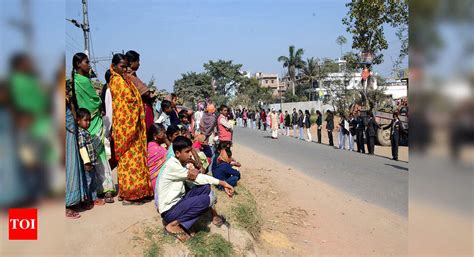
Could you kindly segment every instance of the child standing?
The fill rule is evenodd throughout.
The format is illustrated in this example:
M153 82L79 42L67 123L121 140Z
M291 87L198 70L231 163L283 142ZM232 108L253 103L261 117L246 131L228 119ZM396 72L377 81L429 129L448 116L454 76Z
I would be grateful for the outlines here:
M79 108L77 112L78 134L78 143L80 155L85 167L88 196L89 200L92 201L90 205L104 205L105 203L103 199L97 198L97 181L96 174L94 166L98 164L97 159L97 155L93 145L91 137L88 131L90 125L91 115L87 109L83 108Z
M161 145L166 143L166 138L165 129L162 124L152 124L148 131L147 137L148 139L148 152L147 163L150 173L150 180L154 191L155 189L156 179L158 175L161 168L166 160L167 149L161 146Z
M163 100L161 103L161 113L159 117L155 122L155 123L162 124L166 130L170 124L170 115L172 111L171 104L171 102L167 100Z

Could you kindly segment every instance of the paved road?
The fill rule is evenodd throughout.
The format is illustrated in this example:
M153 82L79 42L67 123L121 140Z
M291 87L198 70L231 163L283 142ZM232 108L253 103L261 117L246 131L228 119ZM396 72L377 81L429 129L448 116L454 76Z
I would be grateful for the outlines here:
M270 133L246 128L236 128L234 132L234 142L252 149L302 171L308 175L325 182L358 198L385 208L406 217L408 213L408 163L394 161L384 157L364 155L359 153L335 149L326 145L321 145L279 135L279 140L270 139Z

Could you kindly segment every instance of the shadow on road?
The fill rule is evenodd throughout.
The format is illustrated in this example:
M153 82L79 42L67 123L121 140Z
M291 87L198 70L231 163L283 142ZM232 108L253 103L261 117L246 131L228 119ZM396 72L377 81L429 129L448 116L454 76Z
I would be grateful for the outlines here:
M394 168L403 170L408 171L409 169L408 168L397 165L390 164L386 164L384 165L390 166Z

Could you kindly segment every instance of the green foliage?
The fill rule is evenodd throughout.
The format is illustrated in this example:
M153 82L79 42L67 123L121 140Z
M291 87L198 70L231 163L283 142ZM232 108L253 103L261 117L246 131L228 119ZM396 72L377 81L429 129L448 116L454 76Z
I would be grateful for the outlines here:
M352 0L345 5L348 9L347 15L342 20L343 24L347 26L346 31L352 34L353 38L352 48L360 50L364 52L372 52L375 57L372 64L379 64L383 62L383 55L380 51L388 49L388 43L385 37L383 25L387 24L397 28L408 26L408 0L389 0L385 1L375 0ZM401 41L407 39L407 33L400 33ZM407 51L408 44L402 46L402 52Z
M181 75L183 77L180 79L175 81L174 86L174 91L179 97L183 99L184 103L193 106L199 101L202 101L208 99L214 95L213 89L211 83L211 78L208 74L202 73L189 72Z
M258 80L255 78L244 78L238 88L237 95L233 100L230 105L235 106L241 105L248 108L255 109L259 108L259 102L263 102L267 103L272 101L272 96L271 89L267 88L260 87Z
M341 35L337 37L336 42L340 47L341 51L341 57L342 55L342 46L347 43L347 39L342 35Z
M232 207L232 214L236 221L238 225L246 230L256 239L259 235L262 224L262 219L257 209L257 204L254 198L248 190L244 188L239 186L240 187L239 192L239 198L243 197L246 201L238 201L235 206Z
M289 76L292 86L292 90L294 96L295 93L295 85L296 73L296 69L300 69L304 67L304 62L302 59L303 53L304 55L304 50L300 48L295 51L295 47L296 46L293 45L289 46L289 53L288 57L286 56L281 56L278 58L278 62L282 62L284 68L287 68L287 75Z
M211 61L203 65L206 72L214 81L214 86L217 94L227 96L229 96L229 93L237 90L238 85L240 84L244 77L241 72L242 64L233 64L232 61L218 60L217 62Z
M224 239L220 234L210 234L202 231L197 233L194 237L190 238L186 243L189 249L194 256L214 256L218 257L233 256L234 252L232 244Z

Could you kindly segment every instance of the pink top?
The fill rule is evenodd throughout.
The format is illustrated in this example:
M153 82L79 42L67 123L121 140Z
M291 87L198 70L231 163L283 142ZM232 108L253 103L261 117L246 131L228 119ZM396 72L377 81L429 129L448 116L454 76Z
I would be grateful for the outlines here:
M218 119L218 133L219 131L218 137L220 141L232 141L232 133L230 129L224 126L221 122L221 121L223 118L226 123L228 119L221 114Z

